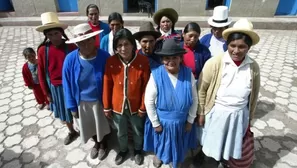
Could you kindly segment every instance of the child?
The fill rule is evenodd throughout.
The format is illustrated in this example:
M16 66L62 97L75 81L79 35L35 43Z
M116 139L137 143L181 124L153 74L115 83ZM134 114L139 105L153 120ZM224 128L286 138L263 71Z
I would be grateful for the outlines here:
M30 48L26 48L23 50L23 54L25 58L27 61L23 66L22 72L25 84L26 87L27 85L29 89L32 89L36 100L39 105L38 106L39 109L41 110L45 108L50 111L48 103L49 105L49 103L46 97L44 96L40 86L37 74L37 62L36 55L35 51L32 48L28 47Z

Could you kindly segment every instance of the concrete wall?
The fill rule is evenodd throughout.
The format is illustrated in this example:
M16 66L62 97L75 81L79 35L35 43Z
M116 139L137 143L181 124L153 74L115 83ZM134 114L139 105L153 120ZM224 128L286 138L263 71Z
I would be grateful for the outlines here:
M12 0L12 3L15 10L15 16L40 16L41 13L48 12L57 12L57 5L56 0Z
M78 4L79 14L83 16L83 15L86 16L86 7L90 4L96 4L99 8L101 17L102 16L107 16L111 13L117 11L115 12L123 13L123 9L124 3L123 5L123 0L78 0Z
M273 17L275 14L279 1L280 0L232 0L232 3L230 9L230 16L243 17Z

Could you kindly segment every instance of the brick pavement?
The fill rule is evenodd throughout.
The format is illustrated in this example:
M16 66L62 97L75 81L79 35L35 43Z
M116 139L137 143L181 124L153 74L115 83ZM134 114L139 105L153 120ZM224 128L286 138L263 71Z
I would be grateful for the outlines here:
M32 91L24 87L21 71L24 60L22 53L23 48L30 46L36 47L43 38L42 34L36 32L33 27L0 27L0 155L0 167L7 168L37 168L41 167L60 168L85 168L90 167L95 168L116 167L113 160L116 154L114 150L110 151L109 156L103 161L89 159L89 152L94 143L91 141L84 145L81 144L79 139L67 146L63 146L63 139L67 134L67 128L60 123L59 120L53 118L52 113L46 110L38 111L36 105ZM255 141L256 159L253 167L258 168L278 168L297 167L297 55L296 47L297 43L297 31L292 31L258 30L261 38L260 43L250 50L251 57L255 58L259 64L261 69L261 84L260 97L252 130L255 135ZM148 168L153 167L152 162L152 154L145 157L144 165L138 167ZM129 159L120 166L126 168L137 167L134 163L133 158ZM127 27L134 32L139 28L133 27ZM204 28L202 34L208 31ZM67 34L71 37L70 33L67 29Z

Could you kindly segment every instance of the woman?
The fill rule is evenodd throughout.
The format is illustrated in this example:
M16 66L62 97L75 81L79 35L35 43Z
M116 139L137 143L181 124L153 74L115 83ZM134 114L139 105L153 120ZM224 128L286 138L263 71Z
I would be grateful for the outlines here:
M118 165L123 163L128 153L128 122L131 124L133 135L135 162L137 165L141 165L144 159L142 150L143 146L143 130L144 124L143 124L146 113L144 102L144 92L149 78L150 70L148 58L142 55L136 54L136 43L132 34L129 30L124 28L118 31L115 35L113 42L113 49L118 53L107 60L104 78L104 83L103 100L105 116L109 119L112 119L117 130L117 136L120 150L115 159L115 164Z
M156 39L160 37L161 35L161 33L154 30L153 24L150 22L144 22L140 27L139 32L134 33L133 35L135 38L139 43L141 47L142 48L137 51L138 54L141 54L145 56L149 59L150 65L150 69L153 69L161 65L161 61L159 57L156 55L154 53L156 41Z
M93 31L97 31L102 30L104 31L97 36L96 37L96 47L100 47L100 39L101 39L110 32L109 25L99 20L100 11L99 10L98 6L94 4L91 4L87 6L86 10L86 14L88 18L88 23L91 27Z
M153 16L153 18L154 22L157 26L156 30L161 33L161 37L156 40L158 41L155 48L159 49L161 48L163 40L173 38L178 40L179 42L181 39L181 33L178 33L175 29L175 25L178 20L178 13L172 8L165 8L157 11Z
M228 27L231 23L232 22L230 18L228 18L228 7L226 6L218 6L214 8L213 12L213 16L208 19L208 23L211 27L211 33L204 35L200 40L201 44L205 45L210 51L212 56L215 56L226 51L227 49L227 47L226 42L222 36L222 32L228 28Z
M114 12L109 15L108 20L109 27L111 31L110 33L104 36L101 40L100 44L100 48L107 52L111 55L114 55L113 44L113 39L116 32L123 28L123 27L124 22L120 13Z
M245 19L240 19L234 24L233 28L226 29L223 33L223 37L227 42L228 48L227 52L212 58L206 63L200 76L198 92L199 94L199 105L198 112L199 116L198 123L201 127L205 126L201 137L202 149L206 156L214 158L216 161L227 160L231 158L237 159L241 159L242 142L243 138L254 115L260 87L260 76L259 67L256 61L247 54L251 46L257 44L259 41L259 37L255 31L254 33L252 23Z
M191 68L192 72L194 75L195 79L198 79L199 76L205 63L211 56L210 52L207 47L206 47L199 42L199 38L201 31L200 27L197 23L191 22L185 26L183 33L183 37L184 41L181 44L183 47L187 52L184 56L183 60L184 64L190 68Z
M79 120L80 134L83 143L85 143L91 138L94 140L95 144L91 151L90 155L92 159L96 158L98 155L98 159L101 160L107 155L107 146L106 135L110 133L110 130L108 122L103 113L102 100L103 74L104 75L105 64L109 54L101 49L97 49L95 45L96 41L95 37L101 32L99 31L93 32L90 26L86 23L75 26L73 30L75 38L68 41L65 43L74 43L80 48L68 54L68 55L64 63L63 70L63 85L65 96L66 106L72 113L73 117Z
M65 42L68 38L63 30L69 26L59 22L57 14L52 12L48 12L41 14L42 25L37 27L36 30L43 33L45 37L44 41L40 44L37 50L38 60L38 76L39 80L43 93L47 98L50 103L51 109L54 112L55 118L60 118L61 121L65 122L67 127L69 131L68 136L64 139L64 144L67 145L74 141L79 135L73 128L73 121L71 113L65 106L63 89L62 82L62 70L63 64L67 54L77 48L72 44L65 44Z
M144 149L147 151L154 151L155 155L153 162L155 167L161 167L162 163L168 164L172 162L174 168L175 168L184 161L188 149L197 147L197 143L195 127L192 127L196 114L198 100L197 96L196 83L195 79L190 69L182 64L183 55L187 52L173 39L166 39L161 50L155 53L161 57L163 65L153 70L146 89L145 96L145 104L148 116L151 123L146 122L145 129Z

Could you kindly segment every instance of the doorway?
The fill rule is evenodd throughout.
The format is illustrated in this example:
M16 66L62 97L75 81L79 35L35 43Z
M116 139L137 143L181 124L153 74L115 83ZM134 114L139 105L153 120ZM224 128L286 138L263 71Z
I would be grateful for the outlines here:
M217 6L225 5L225 0L207 0L206 9L207 10L212 10Z
M140 10L138 5L138 1L141 1L139 0L124 0L124 13L139 13ZM152 11L155 12L157 4L157 0L143 0L150 3L151 3L152 7ZM143 11L146 12L146 11L147 10Z

